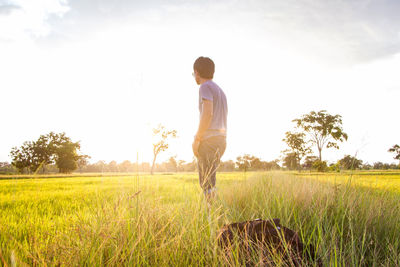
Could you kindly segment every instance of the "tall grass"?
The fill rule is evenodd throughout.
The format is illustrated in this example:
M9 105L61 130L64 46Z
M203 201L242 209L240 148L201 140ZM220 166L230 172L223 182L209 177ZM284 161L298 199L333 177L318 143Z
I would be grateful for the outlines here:
M135 183L135 176L126 177L78 178L43 179L19 181L0 181L0 262L9 265L55 265L67 266L76 265L98 266L102 265L117 266L202 266L241 265L236 249L229 255L223 253L216 244L216 236L221 226L227 223L259 218L280 218L282 224L298 232L304 243L314 244L325 265L344 266L400 266L400 245L398 239L400 235L400 195L370 188L322 183L311 178L305 178L277 172L273 173L253 173L246 176L236 173L217 175L218 200L208 209L198 185L196 174L173 175L152 177L140 176L140 194Z

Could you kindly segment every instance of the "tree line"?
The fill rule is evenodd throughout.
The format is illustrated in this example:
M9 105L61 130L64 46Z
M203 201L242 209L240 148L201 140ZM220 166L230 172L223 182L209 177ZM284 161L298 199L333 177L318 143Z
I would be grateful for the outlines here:
M153 158L151 166L148 162L137 164L126 160L120 163L113 161L108 163L101 161L94 163L89 163L90 156L79 153L81 146L79 141L75 142L64 133L57 133L51 132L45 135L41 135L36 141L26 141L19 147L13 147L10 153L12 163L0 162L0 173L40 173L51 172L70 173L77 170L81 172L133 172L137 171L144 172L164 172L197 171L195 158L190 162L170 157L167 161L160 163L156 162L158 155L169 148L169 141L173 138L177 138L177 130L167 130L162 124L152 130L156 140L153 146ZM348 135L344 132L342 118L339 114L331 115L325 109L317 112L313 111L293 120L294 126L292 130L286 132L282 141L286 143L287 149L283 150L281 159L270 161L264 161L257 157L247 154L237 157L235 162L231 160L221 162L219 170L226 171L275 170L279 169L298 170L336 171L354 169L398 169L400 165L377 162L371 165L350 155L346 155L335 163L328 164L322 157L322 152L330 148L339 149L339 144L348 140ZM387 151L393 153L395 159L400 161L400 146L396 144ZM317 155L313 155L313 149L317 151ZM278 163L282 162L282 168Z
M114 161L107 162L102 160L94 163L79 164L75 172L82 173L131 173L138 172L151 173L151 166L149 162L138 163L127 160L118 163ZM228 172L237 171L250 171L287 170L298 170L297 166L291 167L287 167L284 163L282 168L279 164L279 160L269 161L263 161L256 157L246 154L239 157L241 160L232 161L234 160L221 161L218 171ZM355 159L351 155L347 155L337 162L326 167L325 171L353 170L357 169L362 170L380 170L399 169L399 165L392 163L375 162L374 164L365 163L361 160ZM183 160L170 159L160 163L156 163L154 167L154 172L197 172L197 166L195 161L187 162ZM0 162L0 174L13 174L19 172L10 162ZM319 158L310 156L301 164L301 170L318 170L318 166L313 165L314 161ZM47 165L45 171L42 170L40 173L56 173L60 171L55 164Z
M198 171L195 159L189 162L183 160L179 160L174 156L163 162L152 164L145 162L136 163L126 160L119 163L113 160L107 163L106 161L102 160L92 163L85 159L83 160L78 160L75 171L81 173L130 173L139 172L143 173L160 172L194 172ZM269 162L263 161L257 157L246 154L245 155L238 157L236 161L231 160L221 161L219 166L218 171L228 172L237 171L247 171L270 170L277 170L281 168L278 164L277 160ZM0 173L6 174L5 173L11 174L19 171L12 164L7 162L0 162ZM60 172L56 164L50 164L45 166L47 167L39 172L41 173L53 173ZM27 171L24 173L33 173Z

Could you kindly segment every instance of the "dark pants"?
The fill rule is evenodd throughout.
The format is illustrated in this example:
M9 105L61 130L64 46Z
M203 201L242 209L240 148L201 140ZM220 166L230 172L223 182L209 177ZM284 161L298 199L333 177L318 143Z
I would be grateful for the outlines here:
M225 136L213 136L201 141L199 145L198 154L199 152L198 161L199 179L200 185L205 192L215 187L216 181L216 171L220 163L220 157L224 154L226 147L226 140Z

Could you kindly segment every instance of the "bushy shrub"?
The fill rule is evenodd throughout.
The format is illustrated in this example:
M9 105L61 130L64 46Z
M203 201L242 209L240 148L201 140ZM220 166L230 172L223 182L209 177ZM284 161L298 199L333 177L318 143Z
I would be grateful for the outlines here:
M316 161L312 164L312 169L316 170L320 172L326 172L328 169L327 162L325 161L318 160Z
M331 164L328 168L329 171L336 172L340 172L340 167L338 163L334 164Z

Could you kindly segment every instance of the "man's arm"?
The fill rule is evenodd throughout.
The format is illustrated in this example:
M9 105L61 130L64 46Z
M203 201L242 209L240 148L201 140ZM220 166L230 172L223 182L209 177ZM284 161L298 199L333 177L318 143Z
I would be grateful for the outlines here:
M213 102L208 100L203 99L202 110L200 121L197 133L196 134L195 139L192 145L193 152L196 157L199 157L198 152L200 141L203 137L204 133L208 128L211 122L213 115Z
M202 110L198 130L196 134L196 140L198 140L200 141L204 134L204 133L209 127L211 123L213 115L213 102L208 100L203 99Z

